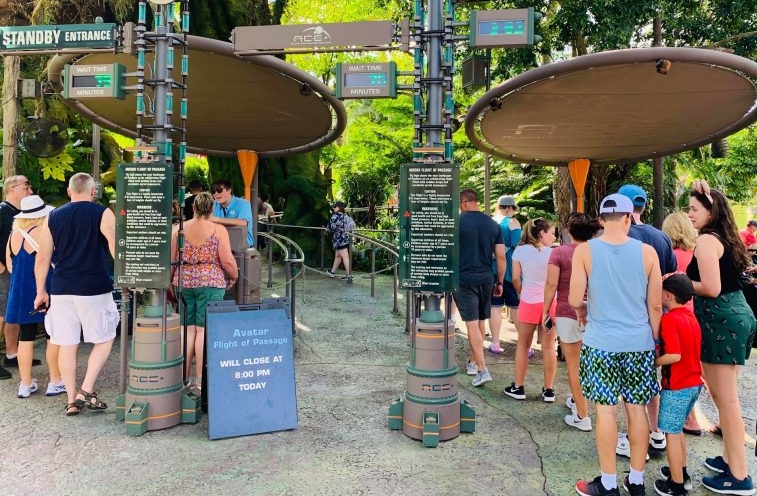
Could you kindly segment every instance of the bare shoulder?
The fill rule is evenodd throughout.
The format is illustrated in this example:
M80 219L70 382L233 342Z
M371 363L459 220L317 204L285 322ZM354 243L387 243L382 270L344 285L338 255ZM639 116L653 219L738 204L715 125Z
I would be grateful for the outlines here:
M511 229L520 229L521 227L521 225L518 219L514 217L512 217L509 223L509 226L507 226Z

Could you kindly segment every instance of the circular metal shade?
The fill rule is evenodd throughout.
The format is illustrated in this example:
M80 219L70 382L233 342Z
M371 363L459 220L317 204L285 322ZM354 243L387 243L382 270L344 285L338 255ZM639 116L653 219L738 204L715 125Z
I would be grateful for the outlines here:
M212 39L189 36L189 57L187 142L189 151L217 156L234 156L238 149L255 150L261 157L294 155L322 147L338 138L346 126L346 112L341 102L332 96L330 89L316 78L273 56L257 56L244 60L234 56L232 44ZM101 126L127 136L136 137L136 97L128 94L124 100L109 98L66 101L67 105ZM126 67L126 72L136 72L136 57L124 54L94 53L77 59L74 63L78 65L119 63ZM71 62L73 56L57 55L49 64L49 76L58 91L62 91L61 73L65 64ZM181 90L174 90L174 109L180 109ZM148 54L146 65L152 66L153 54ZM177 111L173 116L174 125L180 125ZM126 79L127 84L136 84L136 77ZM178 70L174 70L174 76L179 81ZM152 77L148 67L146 78ZM146 125L152 120L144 119Z
M757 64L745 58L718 51L689 48L644 48L597 53L550 64L525 72L488 91L470 108L465 121L466 133L475 146L481 150L512 161L548 165L566 165L572 159L589 159L594 163L615 163L668 155L716 141L745 127L757 119L755 104L757 92L750 78L757 79Z

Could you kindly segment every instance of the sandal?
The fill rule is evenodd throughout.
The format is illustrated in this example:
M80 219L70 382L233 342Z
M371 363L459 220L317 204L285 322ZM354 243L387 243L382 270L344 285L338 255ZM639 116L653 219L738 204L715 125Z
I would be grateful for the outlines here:
M81 401L83 406L85 402L90 410L103 410L107 409L107 404L98 399L96 392L87 392L81 389L76 393L85 397L82 401L77 399L77 403Z
M82 400L78 400L72 403L67 403L65 410L66 416L74 416L79 415L81 407L83 407L83 401L80 406L79 402Z

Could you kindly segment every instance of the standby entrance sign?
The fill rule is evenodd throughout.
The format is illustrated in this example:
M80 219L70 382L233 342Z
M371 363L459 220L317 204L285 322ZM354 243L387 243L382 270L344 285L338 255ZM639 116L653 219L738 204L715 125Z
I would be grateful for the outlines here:
M94 24L54 25L0 27L0 55L14 55L31 54L43 52L55 52L86 53L98 51L115 51L118 39L116 25L112 23L98 23Z

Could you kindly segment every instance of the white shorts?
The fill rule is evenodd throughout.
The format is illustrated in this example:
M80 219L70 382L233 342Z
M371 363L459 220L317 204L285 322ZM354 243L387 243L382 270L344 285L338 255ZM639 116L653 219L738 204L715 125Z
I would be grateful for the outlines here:
M99 295L87 296L65 295L50 295L50 306L45 317L45 326L52 344L67 346L80 344L82 331L85 340L83 341L96 344L106 342L115 338L116 330L120 317L111 292Z
M574 319L562 317L557 317L555 320L555 324L557 328L557 334L561 342L568 343L575 343L583 341L584 327L579 327L578 321Z

